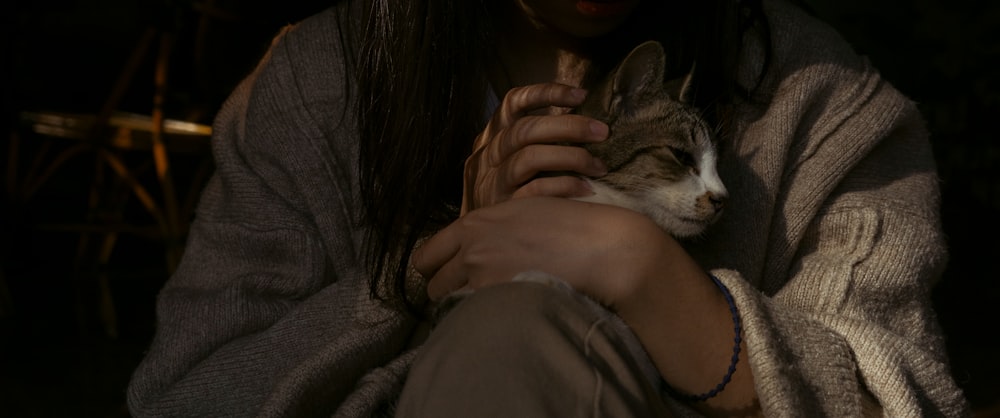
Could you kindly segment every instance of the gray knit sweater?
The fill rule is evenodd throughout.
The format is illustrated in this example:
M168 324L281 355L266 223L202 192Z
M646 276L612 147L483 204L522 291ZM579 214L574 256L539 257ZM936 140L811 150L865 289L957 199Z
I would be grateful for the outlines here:
M689 251L731 289L744 320L745 338L762 408L767 416L859 416L865 396L876 398L888 416L967 416L966 400L951 378L942 339L928 296L947 259L938 217L938 186L926 133L916 107L888 84L831 29L779 0L764 1L773 36L773 59L757 99L741 104L734 136L721 144L719 172L731 193L726 215ZM357 135L350 97L336 10L329 10L282 31L254 73L235 90L217 117L213 142L217 171L204 191L181 266L158 295L156 336L128 388L129 407L134 416L372 416L396 400L414 351L405 349L415 321L368 300L368 276L360 260L363 230L358 227ZM762 47L750 44L741 68L748 86L762 64Z

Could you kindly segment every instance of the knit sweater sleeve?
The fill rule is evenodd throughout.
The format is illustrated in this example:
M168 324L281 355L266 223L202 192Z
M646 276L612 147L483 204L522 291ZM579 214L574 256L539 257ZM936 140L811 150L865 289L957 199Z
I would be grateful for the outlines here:
M392 361L405 343L410 322L368 300L365 270L359 266L355 165L356 136L346 110L345 67L342 61L335 14L331 11L289 28L279 35L255 72L240 85L217 116L212 142L217 170L202 196L181 265L158 295L156 334L147 354L131 380L128 391L129 409L134 416L328 416L355 390L364 374ZM371 408L379 407L374 391L391 392L391 388L370 388ZM382 378L389 385L402 376Z
M951 374L930 295L947 259L939 217L939 192L933 157L917 107L887 83L830 30L778 1L771 1L769 11L774 26L775 54L766 109L753 115L742 130L746 146L735 144L732 154L743 154L747 178L733 180L735 188L745 188L734 197L747 203L747 218L766 221L742 226L727 238L737 242L710 258L709 267L733 292L745 325L745 340L761 406L766 416L862 416L871 411L874 401L886 416L960 416L968 414L967 405ZM719 261L731 256L743 261Z
M794 416L803 411L814 411L819 416L862 416L875 400L886 416L962 416L968 412L961 393L952 379L942 339L932 308L930 294L946 259L940 225L932 210L937 201L935 177L926 171L929 156L918 132L900 126L845 176L821 205L804 228L787 270L780 275L787 280L773 295L749 285L737 271L721 269L714 272L734 290L745 326L747 346L761 404L768 416Z

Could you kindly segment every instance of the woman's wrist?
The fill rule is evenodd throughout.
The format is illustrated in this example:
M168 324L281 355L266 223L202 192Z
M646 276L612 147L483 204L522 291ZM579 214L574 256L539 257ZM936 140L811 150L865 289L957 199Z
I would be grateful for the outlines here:
M614 309L636 334L670 388L676 393L700 395L717 389L724 376L728 378L724 390L718 391L705 402L696 402L695 408L710 410L718 408L746 410L753 407L755 396L741 331L740 341L735 340L732 303L706 272L686 252L674 239L667 237L658 243L648 242L648 249L660 253L641 269L632 273L639 275L627 296L620 299ZM738 348L734 362L734 343ZM735 366L730 374L729 366Z
M708 274L723 295L729 308L733 323L733 330L734 334L732 350L733 354L730 360L730 363L718 384L714 387L704 392L695 394L681 392L673 388L669 383L663 380L663 387L673 396L679 399L690 402L699 402L706 401L717 396L724 390L731 380L737 369L742 351L742 320L732 295L727 286L721 282L715 275Z

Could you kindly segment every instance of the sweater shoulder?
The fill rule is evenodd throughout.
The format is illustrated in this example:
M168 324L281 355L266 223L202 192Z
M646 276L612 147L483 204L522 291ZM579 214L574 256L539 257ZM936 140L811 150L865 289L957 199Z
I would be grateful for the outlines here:
M312 142L318 145L340 147L353 128L353 107L350 88L353 78L350 40L354 37L351 30L352 11L342 5L332 7L296 23L288 25L278 32L256 67L231 94L216 118L217 138L224 146L226 142L249 153L261 155L287 155L280 150L301 149L304 142Z
M803 129L810 127L831 129L845 125L871 128L875 131L891 128L901 121L913 121L913 114L918 113L914 103L894 86L833 27L786 0L765 0L764 5L769 31L770 54L759 41L750 45L743 57L742 81L755 80L754 75L764 68L766 72L756 91L758 104L766 106L772 117L781 117L800 124ZM815 131L813 135L800 135L801 139L811 138L817 140L827 137ZM877 134L869 139L879 140Z
M351 195L356 163L357 136L354 121L354 108L349 87L352 76L347 41L350 37L343 25L349 18L342 6L337 6L285 27L275 35L270 46L255 68L231 94L214 121L212 144L217 176L224 181L230 193L221 199L228 202L233 199L233 188L238 185L263 183L253 186L254 190L269 189L280 195L293 206L303 208L308 207L304 196L315 196L329 200L348 199ZM315 187L316 183L327 184L327 187Z
M327 137L334 131L348 109L352 74L351 69L353 52L349 40L353 38L350 11L343 7L332 7L297 23L285 27L275 37L268 51L252 76L252 88L247 98L252 106L269 113L295 110L304 120L294 122L315 126Z
M773 62L779 67L798 67L819 64L828 64L844 67L862 68L867 66L867 59L857 53L854 47L832 26L786 0L768 0L764 3L764 12L768 20L773 51Z

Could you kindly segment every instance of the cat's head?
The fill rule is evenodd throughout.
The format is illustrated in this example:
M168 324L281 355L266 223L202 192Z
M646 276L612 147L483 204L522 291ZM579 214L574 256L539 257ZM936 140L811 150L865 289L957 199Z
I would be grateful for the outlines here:
M728 194L716 171L716 151L712 131L696 108L690 105L693 71L683 78L664 83L665 55L661 46L655 42L646 42L634 49L605 80L594 89L577 112L606 122L610 129L609 139L600 143L585 145L588 150L608 166L610 174L599 179L591 179L596 195L588 200L624 206L644 213L671 234L680 238L698 235L721 215L723 204Z

